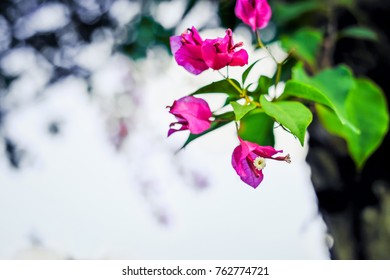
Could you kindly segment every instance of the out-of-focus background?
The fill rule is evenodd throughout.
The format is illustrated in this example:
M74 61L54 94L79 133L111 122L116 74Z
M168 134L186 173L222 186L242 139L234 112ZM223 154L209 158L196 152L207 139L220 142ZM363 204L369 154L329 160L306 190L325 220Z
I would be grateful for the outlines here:
M237 144L234 126L229 125L195 141L177 153L188 135L185 131L166 138L168 124L174 120L165 107L175 100L220 77L210 70L198 76L191 75L175 63L168 48L169 36L183 32L187 27L196 26L204 37L223 36L226 26L234 29L235 42L243 41L252 62L268 55L262 51L253 49L251 31L236 19L233 12L234 1L205 1L177 0L169 1L91 0L80 1L72 0L3 0L0 7L0 259L300 259L326 259L334 256L335 241L340 242L324 223L323 215L333 214L345 216L343 205L349 205L348 197L331 196L339 193L341 183L337 182L328 189L314 188L312 182L322 183L321 170L328 176L327 169L310 162L312 168L306 163L307 145L303 149L297 140L280 128L275 128L276 146L290 153L293 161L290 165L277 162L268 162L262 186L255 190L242 183L231 166L231 152ZM381 62L384 70L387 60L373 62L367 57L376 44L359 46L360 56L347 49L355 42L342 42L335 57L348 54L352 65L355 56L362 59L350 67L378 75L378 84L385 73L376 72ZM280 30L288 31L289 12L281 18L276 17L262 34L275 54L281 51L275 40ZM273 75L276 66L266 57L251 75ZM350 247L335 256L345 258L371 257L357 254ZM384 200L388 191L385 178L376 185ZM214 96L209 98L212 109L218 109L224 101ZM383 222L385 239L378 246L386 252L388 220ZM371 209L367 216L376 218L382 216ZM240 75L240 69L231 69L230 76ZM342 181L336 171L329 179ZM289 4L282 1L269 2L280 3L279 10ZM343 237L348 240L350 231L346 229ZM313 153L315 159L324 152Z

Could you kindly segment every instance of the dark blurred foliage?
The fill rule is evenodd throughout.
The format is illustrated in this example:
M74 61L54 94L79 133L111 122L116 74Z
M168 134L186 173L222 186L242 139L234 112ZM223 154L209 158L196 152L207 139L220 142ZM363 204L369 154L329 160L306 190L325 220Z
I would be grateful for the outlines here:
M54 83L60 79L70 75L78 76L87 79L90 73L85 69L80 68L77 64L72 63L72 57L66 52L71 48L91 43L93 35L97 30L105 28L113 29L116 23L108 16L107 12L114 0L85 1L61 0L52 1L44 0L1 0L0 5L0 60L11 51L21 48L32 48L36 54L43 57L53 66L53 70L49 84ZM2 121L13 108L5 107L2 101L2 97L8 94L8 89L13 83L17 83L18 76L9 75L4 67L0 69L0 136L4 139L6 155L11 166L15 168L19 168L23 153L19 149L15 143L3 133L1 129ZM35 32L31 34L24 31L29 29L23 26L28 18L41 9L53 4L57 7L63 9L68 22L58 28L49 29L41 32ZM50 133L54 134L58 133L59 128L55 125L51 125L49 129Z
M71 0L50 1L46 0L4 0L0 2L0 21L5 22L8 28L7 32L11 38L7 48L1 48L0 56L11 49L22 47L33 47L39 54L44 56L49 62L56 66L53 75L53 82L57 79L69 75L74 75L89 76L84 69L77 69L77 66L59 62L54 60L55 55L59 53L66 55L65 50L67 46L75 46L91 42L92 36L96 30L103 28L112 28L116 25L113 20L109 18L107 12L114 0L81 1ZM50 4L60 4L63 9L65 9L69 22L62 27L44 32L38 32L30 36L18 32L22 19L27 18L39 9L43 8ZM2 83L8 86L10 77L5 76L2 72L1 78L6 81ZM2 45L6 43L3 37Z
M354 164L348 155L346 145L344 141L327 133L316 118L309 128L310 135L308 161L312 169L312 178L317 195L321 212L328 226L335 243L331 250L332 257L339 259L390 259L390 230L389 226L390 218L390 174L386 163L390 152L389 133L385 138L381 146L370 158L361 172L357 171ZM329 43L328 47L323 46L322 57L318 57L323 68L343 63L351 67L356 76L362 76L369 77L379 85L384 91L388 101L390 89L386 74L390 66L390 57L387 53L390 49L388 28L390 7L390 2L361 0L359 1L329 1L325 10L321 11L303 13L299 18L286 23L287 27L280 28L279 32L287 32L292 28L308 25L312 27L322 28L325 32L324 44ZM338 38L336 33L348 26L364 25L374 31L378 35L378 40L363 40L355 38ZM300 1L288 1L295 4Z
M152 9L162 2L171 2L168 0L146 0L144 1L139 1L141 4L141 12L128 26L127 35L128 33L127 39L121 46L122 51L127 54L133 59L137 59L145 57L148 49L157 45L165 47L168 52L169 50L169 37L175 34L175 26L171 28L165 28L152 16ZM195 0L183 0L185 7L178 24L185 19L199 1ZM227 2L233 2L230 1L204 0L204 2L220 3Z

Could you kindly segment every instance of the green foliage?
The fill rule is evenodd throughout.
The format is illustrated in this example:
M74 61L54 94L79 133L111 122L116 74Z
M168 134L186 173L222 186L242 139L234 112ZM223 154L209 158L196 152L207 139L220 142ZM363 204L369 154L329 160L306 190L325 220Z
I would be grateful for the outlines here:
M307 62L311 67L316 68L316 58L318 54L322 41L322 33L316 29L308 28L302 28L297 31L289 36L285 35L281 37L282 47L289 51L292 51L294 55L303 61Z
M266 99L263 94L260 99L262 105L265 113L275 119L279 123L289 130L293 134L298 138L302 146L304 145L304 139L306 131L308 126L311 122L313 117L311 111L306 107L302 103L294 101L281 101L271 102Z
M129 25L128 32L127 40L121 47L122 51L134 59L138 59L146 57L147 49L156 45L160 45L165 47L168 51L170 49L169 44L169 37L173 35L173 29L166 29L158 22L152 17L148 15L141 14Z
M339 136L345 139L347 143L349 151L358 168L362 168L369 156L378 148L387 132L389 124L389 116L384 95L380 88L370 81L365 79L355 79L355 85L350 91L345 103L345 109L351 122L360 130L360 134L356 133L347 126L342 125L334 113L322 107L317 108L320 120L326 129L331 133Z
M240 122L239 132L239 136L244 140L256 143L260 145L267 146L274 146L274 133L273 135L274 120L266 114L265 114L263 110L259 109L254 109L243 117Z
M307 76L301 64L295 67L293 71L293 80L288 81L281 99L284 100L292 97L296 97L314 102L317 106L318 115L325 128L331 133L339 136L343 138L347 141L349 152L359 169L362 167L367 159L378 147L382 141L388 129L388 115L385 98L380 88L368 80L358 79L354 78L349 68L343 65L331 69L327 69L312 77ZM320 105L328 106L326 108Z
M350 26L340 31L339 36L339 38L343 38L345 37L358 39L376 41L379 39L377 33L371 29L361 26Z
M232 105L234 112L236 121L238 121L241 119L248 113L252 110L256 108L256 105L252 103L250 103L246 105L242 105L235 101L233 101L229 103Z
M260 76L256 89L253 91L248 91L248 95L252 96L254 99L255 100L259 100L260 96L260 95L267 94L268 94L268 88L272 86L273 82L272 78L270 78L266 76Z
M289 3L282 1L273 1L273 21L277 27L276 33L285 34L279 37L282 47L289 52L289 58L277 65L281 71L272 78L261 76L250 82L248 78L255 66L259 64L260 59L243 69L240 82L233 79L225 79L211 83L195 91L190 95L207 94L225 94L227 97L224 105L232 105L232 111L215 117L210 129L198 135L190 135L183 147L198 138L232 121L239 122L238 134L242 139L262 145L274 146L274 123L278 122L287 130L298 138L303 146L306 132L313 118L312 111L316 110L320 121L329 132L345 139L350 153L358 168L362 168L367 159L379 146L388 130L389 120L386 102L383 92L373 82L363 79L356 79L350 69L344 65L323 69L331 64L334 52L337 48L337 39L350 38L365 40L378 41L378 35L368 27L358 26L350 26L342 30L337 30L337 12L345 9L352 11L357 8L354 0L340 0L329 3L318 0L302 0ZM270 87L280 81L286 81L284 92L280 97L272 101L265 99ZM234 3L228 1L219 3L220 12L224 9L222 14L233 14ZM185 13L190 11L196 1L190 0ZM230 25L236 19L225 22ZM240 103L245 98L245 104Z
M240 99L240 93L237 89L241 89L239 82L233 79L227 80L229 79L226 79L215 82L212 82L212 83L205 86L192 93L191 95L203 94L214 93L221 93L226 94L228 95L226 100L225 105L227 105L232 101L234 101ZM232 85L233 82L236 86L236 87Z
M200 88L191 94L192 95L202 94L209 93L224 93L230 96L239 98L241 96L240 95L236 87L233 86L227 79L225 79L215 82L213 82L205 86ZM234 83L238 88L241 88L239 82L233 79L229 80Z
M354 81L350 69L343 65L337 67L332 69L327 69L312 77L307 76L303 68L302 64L298 64L293 71L293 80L292 80L286 84L285 93L287 95L298 97L325 105L331 108L336 114L342 123L350 127L355 133L359 133L359 129L349 120L345 108L345 101L349 92L354 85Z
M322 8L321 4L323 4L319 1L304 1L302 2L290 3L276 2L274 6L274 16L277 23L281 24L285 24L300 17L304 14L310 12L312 12L318 10Z
M257 60L253 63L243 72L242 77L242 84L245 85L245 80L246 82L247 77L252 69L258 61L260 61L260 58L259 60L258 60Z

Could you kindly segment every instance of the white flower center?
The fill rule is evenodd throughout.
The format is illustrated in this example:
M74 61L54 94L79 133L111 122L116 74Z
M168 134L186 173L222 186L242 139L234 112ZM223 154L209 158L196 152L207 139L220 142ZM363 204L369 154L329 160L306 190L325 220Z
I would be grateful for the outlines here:
M261 170L265 168L266 167L266 163L265 158L259 156L255 158L253 162L254 165L257 170Z

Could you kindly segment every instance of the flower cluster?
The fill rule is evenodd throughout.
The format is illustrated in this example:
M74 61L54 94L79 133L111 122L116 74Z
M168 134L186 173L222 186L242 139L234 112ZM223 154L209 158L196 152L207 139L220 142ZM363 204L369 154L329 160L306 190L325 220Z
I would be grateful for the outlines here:
M246 50L242 49L243 43L234 44L232 31L227 29L223 38L207 39L203 40L195 26L188 29L179 36L173 36L169 39L172 52L177 63L191 73L197 75L210 68L216 70L222 69L227 66L243 66L248 64L248 54ZM233 167L243 182L256 189L263 180L263 170L266 165L266 159L271 159L281 161L290 162L290 156L274 156L284 151L276 150L270 146L262 146L242 139L238 136L240 144L234 149L231 162ZM169 112L175 116L177 121L170 124L170 128L167 135L169 136L178 131L188 130L193 134L199 134L207 132L211 127L212 123L216 121L208 104L205 100L192 96L186 96L175 101L172 106L168 106ZM266 0L238 0L236 3L235 12L237 17L250 26L253 31L263 28L268 24L271 16L271 10Z
M210 39L202 40L196 28L192 27L191 29L188 29L179 36L171 36L170 41L171 49L177 63L191 73L197 75L209 68L216 70L218 70L226 66L245 66L248 62L248 53L243 49L237 51L236 49L242 46L242 43L233 44L232 32L230 29L226 30L226 35L222 38Z

